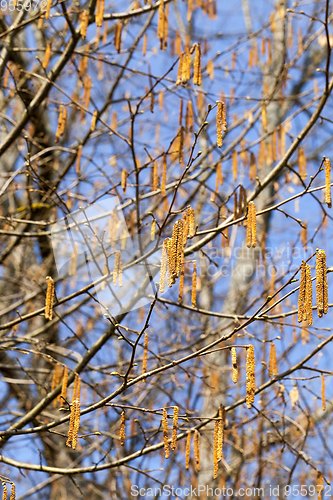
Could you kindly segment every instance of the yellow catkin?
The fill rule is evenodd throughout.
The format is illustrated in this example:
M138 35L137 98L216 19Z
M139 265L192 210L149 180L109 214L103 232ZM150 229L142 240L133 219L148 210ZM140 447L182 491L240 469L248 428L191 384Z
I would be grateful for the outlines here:
M158 165L157 160L154 161L153 170L153 191L156 191L158 188Z
M232 366L232 378L234 383L237 383L238 379L238 372L237 359L236 348L234 347L231 348Z
M148 332L147 331L145 332L144 343L143 359L142 364L142 373L146 373L147 371L148 350L148 346L149 340Z
M80 378L76 373L77 381L76 400L74 418L73 436L72 441L72 449L76 449L78 435L80 422L80 394L81 380Z
M311 269L310 267L307 263L306 268L306 278L305 293L304 312L303 319L308 321L307 322L310 327L313 323L312 302L312 290Z
M125 442L125 428L126 424L125 423L125 411L122 411L121 416L121 423L119 437L120 441L120 445L123 446L124 446Z
M301 242L304 247L305 250L307 250L307 224L305 221L302 226L301 233Z
M299 289L298 310L298 321L299 323L303 321L304 316L305 312L304 307L305 298L306 280L306 263L302 260L301 269L300 285Z
M192 433L190 430L187 435L186 445L185 456L185 469L187 470L189 469L190 455L190 450Z
M62 368L60 364L58 362L55 367L55 369L53 375L51 387L51 391L53 391L58 384L60 383L62 372ZM55 398L53 401L53 407L56 408L58 403L58 398Z
M93 113L92 120L90 130L92 132L94 132L96 127L97 117L98 111L96 110L95 109Z
M51 320L52 320L53 314L53 310L54 290L54 282L52 278L48 276L47 275L46 279L48 282L47 290L46 294L45 311L45 318Z
M52 2L52 0L47 0L47 4L46 8L45 17L46 20L49 19L51 6Z
M60 107L58 121L57 129L55 137L55 142L57 143L59 140L61 134L60 133L62 126L63 114L64 106L62 105L60 105Z
M193 265L192 284L191 299L192 307L196 307L196 296L197 278L197 268L196 261L193 261Z
M253 218L252 203L254 202L249 202L248 207L247 226L246 243L248 248L250 248L252 245L252 216Z
M122 23L120 22L118 23L117 24L115 30L115 37L114 41L115 47L118 53L120 53L121 49L121 39L122 27Z
M62 388L60 396L60 404L63 404L66 400L67 389L68 375L68 367L66 366L64 370L63 378L62 383Z
M194 121L193 116L193 106L192 101L189 100L187 103L186 114L186 118L185 129L186 133L194 131L193 130Z
M151 241L154 241L155 240L156 224L156 219L154 219L152 220L151 229Z
M161 0L159 5L158 12L158 17L157 32L157 36L160 41L160 47L163 51L164 30L165 21L164 8L164 0Z
M122 170L121 179L121 185L124 194L126 193L127 185L127 177L128 175L126 169L124 169Z
M236 150L234 150L232 154L232 164L233 178L235 182L237 177L238 163L238 154Z
M217 458L219 460L222 458L223 454L224 431L224 424L226 415L225 408L221 405L219 409L219 418L218 425L219 423L218 437Z
M78 381L78 374L75 374L73 393L72 397L71 408L70 420L69 424L68 437L66 444L66 446L71 447L72 445L73 438L74 432L74 428L76 412L76 400Z
M251 204L252 215L251 222L251 229L252 243L252 247L256 247L257 245L257 241L256 222L256 213L255 206L254 202L250 202L249 205Z
M322 410L325 411L326 407L325 389L325 379L323 375L321 373L321 380L322 386L321 390L322 404Z
M254 349L252 345L247 348L246 371L246 378L247 382L246 391L247 391L246 398L246 403L248 408L251 408L251 405L254 401L256 385L255 384L255 362Z
M221 148L223 143L222 138L222 129L223 125L222 121L223 117L223 102L221 101L217 101L217 112L216 117L217 137L217 145L220 149Z
M331 191L331 184L330 186L331 180L331 163L329 158L326 158L324 162L325 172L325 203L327 204L328 208L332 208Z
M182 302L183 297L184 285L184 263L182 260L181 265L180 277L179 286L179 294L178 298L179 302Z
M173 419L173 426L171 444L171 450L176 450L177 446L177 440L178 420L178 416L179 410L178 406L174 406Z
M324 479L321 473L318 470L317 475L317 490L318 500L322 500L323 493L324 489Z
M16 496L15 485L13 482L11 485L11 491L10 500L16 500Z
M163 293L165 289L165 282L167 267L167 262L168 252L167 248L169 243L165 240L163 243L162 250L161 267L159 285L159 293Z
M201 85L201 78L202 80L201 71L201 53L200 44L196 44L195 49L194 63L194 67L193 84L199 86Z
M267 131L267 115L266 106L264 102L262 104L262 123L263 129L266 133Z
M317 309L318 317L320 318L328 312L328 290L326 268L326 256L324 250L317 249L316 254L316 293Z
M168 433L167 411L167 409L165 408L163 408L162 425L163 432L164 446L165 454L165 458L168 459L170 454L169 440Z
M78 176L80 173L81 156L82 154L82 146L81 144L78 148L77 155L75 171Z
M143 38L143 43L142 54L144 58L146 56L147 44L147 34L145 34Z
M196 429L194 433L194 437L193 441L194 447L194 453L196 465L196 470L197 472L200 471L200 435L197 429Z
M299 173L302 180L305 180L307 176L306 165L306 157L304 151L305 150L301 147L299 147L298 152L298 161Z
M42 65L45 70L48 67L51 55L51 43L48 43L45 50L43 61Z
M188 235L190 238L194 237L196 228L195 227L195 220L194 209L190 207L189 207L187 211L187 215L189 219L189 224Z
M113 285L116 286L117 286L118 275L119 263L119 255L118 250L115 254L115 261L113 275Z
M276 352L275 344L272 341L270 345L269 365L269 377L275 377L277 374Z
M3 500L7 500L7 486L5 482L2 482L3 492Z
M81 20L80 33L82 38L85 39L86 37L87 30L89 18L88 11L86 10L85 9L82 13Z
M206 69L207 74L210 78L211 81L215 80L214 79L214 64L213 60L209 60L207 64Z
M163 196L166 196L166 182L167 164L167 160L166 153L163 154L162 174L161 192Z
M218 474L218 445L219 425L219 420L215 420L214 432L213 451L213 463L214 467L213 478L216 479Z
M167 286L170 288L174 282L174 278L173 274L174 268L174 263L173 252L172 239L168 238L166 238L164 242L167 253Z

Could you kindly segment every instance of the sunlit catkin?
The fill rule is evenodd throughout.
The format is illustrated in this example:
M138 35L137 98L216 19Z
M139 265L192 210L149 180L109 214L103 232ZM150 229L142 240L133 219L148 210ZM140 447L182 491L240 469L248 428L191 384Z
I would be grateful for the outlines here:
M195 227L195 220L194 209L190 207L189 207L187 211L187 215L189 220L189 226L188 235L190 238L194 237L196 228Z
M162 425L164 442L165 458L168 459L170 454L169 442L168 431L167 413L167 409L163 407Z
M156 219L154 219L152 220L151 229L151 241L154 241L155 240L156 224Z
M256 385L255 382L255 362L254 349L252 345L247 348L246 371L246 378L247 382L246 391L247 392L246 397L246 403L248 408L251 408L251 405L254 401Z
M122 257L120 249L118 252L118 276L119 286L122 287Z
M61 133L63 117L63 113L64 107L63 105L60 105L59 115L58 119L58 123L56 132L55 137L55 142L56 144L59 140Z
M219 409L219 421L218 419L219 427L218 438L217 459L219 460L222 458L223 454L224 431L224 425L226 417L226 413L225 408L221 405Z
M52 1L53 0L47 0L46 8L45 17L46 20L49 19L50 12Z
M179 285L179 294L178 298L179 302L182 302L183 297L184 285L184 263L182 258L181 267Z
M72 445L72 449L76 449L78 434L80 422L80 395L81 381L80 376L76 374L77 379L76 400L75 408L74 421L73 432Z
M51 43L48 43L45 50L44 57L42 65L45 70L48 66L50 60L51 54Z
M272 341L270 344L269 367L269 377L275 377L277 374L277 369L276 354L276 350L275 345Z
M122 411L121 416L120 430L119 434L120 444L122 446L124 446L125 442L125 429L126 425L125 420L125 411Z
M160 272L159 289L159 293L163 293L165 289L165 281L167 269L167 261L168 257L167 250L168 242L167 244L166 239L163 243L162 249L161 268Z
M201 53L200 44L196 44L195 49L194 63L194 67L193 84L199 86L201 85Z
M324 162L325 172L325 203L327 204L328 208L332 208L331 191L331 184L330 186L331 180L331 163L329 158L326 158Z
M47 276L46 279L48 282L47 290L46 294L45 311L45 318L51 320L52 320L53 314L53 310L54 290L54 283L53 279L49 276Z
M15 485L13 482L11 485L11 491L10 500L16 500L16 496Z
M214 467L213 478L216 479L218 474L218 443L219 425L219 421L215 420L214 432L213 451L213 461Z
M197 268L196 261L193 261L193 265L192 284L191 299L192 307L196 307L196 296L197 278Z
M237 383L238 379L238 372L237 359L236 348L234 347L231 348L232 366L232 378L234 383Z
M318 317L320 318L328 312L328 290L326 268L326 256L324 250L317 249L316 252L316 295L317 309Z
M321 373L321 390L322 406L322 410L325 411L326 407L325 389L325 379L323 375Z
M7 500L7 486L5 482L2 482L3 492L3 500Z
M83 10L81 17L81 21L80 32L82 38L85 39L86 37L87 30L89 18L89 15L87 10Z
M174 406L173 419L173 426L171 444L171 450L176 450L177 444L177 440L178 420L178 416L179 410L178 406Z
M307 263L306 268L306 278L305 293L304 312L303 319L308 321L307 322L310 327L313 323L312 302L312 290L311 269L310 267Z
M247 243L247 247L255 247L257 244L256 223L256 215L254 201L253 203L252 201L248 203L248 207L247 228L247 237L246 239Z
M187 435L186 445L185 456L185 469L187 470L189 469L190 455L190 449L192 433L190 430Z
M216 117L217 137L217 145L220 149L221 148L223 143L222 137L223 119L223 113L224 103L221 101L217 101L217 112Z
M66 446L71 447L72 445L73 438L74 434L74 427L76 414L77 390L79 377L77 373L75 375L73 392L71 406L70 420L69 425L68 436L66 444Z
M197 472L200 471L200 435L197 429L196 429L194 433L194 437L193 441L194 445L194 453L196 465L196 470Z
M145 332L144 343L143 359L142 364L142 373L146 373L147 371L148 350L149 338L148 333L147 331Z
M121 50L121 39L122 27L122 23L120 22L118 23L117 24L115 30L115 38L114 40L115 48L119 54Z
M163 154L162 174L161 192L163 196L166 196L166 182L167 164L167 160L166 153Z
M124 194L126 193L127 185L127 180L128 174L126 170L127 169L123 169L122 171L121 178L121 185Z
M299 174L302 180L305 180L307 176L306 165L306 157L304 151L305 150L301 147L299 147L298 152L298 160Z
M98 111L96 110L98 109L94 110L91 123L90 131L93 132L95 131L97 119Z

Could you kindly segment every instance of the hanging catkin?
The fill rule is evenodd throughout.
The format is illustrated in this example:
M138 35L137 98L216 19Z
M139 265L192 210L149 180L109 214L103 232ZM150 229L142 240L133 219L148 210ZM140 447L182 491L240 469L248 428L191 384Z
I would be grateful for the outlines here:
M179 286L179 294L178 298L179 302L182 302L183 297L184 285L184 262L182 258L181 267L180 277Z
M226 414L224 406L220 405L219 412L219 427L218 440L217 459L219 460L222 458L223 454L224 431L224 423L226 418Z
M194 63L194 67L193 84L199 86L201 85L201 53L200 44L196 44L195 49Z
M254 202L252 202L252 201L248 203L248 207L247 228L247 247L254 247L257 245L256 224L256 214Z
M306 263L302 260L301 269L300 285L299 289L298 310L298 321L299 323L303 321L304 313L305 292L306 286Z
M326 158L324 162L325 172L325 203L327 204L328 208L332 208L331 193L331 184L330 186L331 180L331 163L329 158Z
M328 310L328 290L326 268L326 256L324 250L316 249L316 293L317 309L318 317L321 318L323 314L327 314Z
M220 149L222 146L223 141L222 138L222 128L224 131L224 120L223 116L225 115L224 108L224 102L220 101L217 101L217 112L216 117L217 137L217 145Z
M45 311L45 318L51 320L52 320L53 314L53 310L54 290L54 283L53 279L49 276L47 276L46 279L48 282L47 290L46 294Z
M126 423L125 418L125 411L123 410L121 414L121 423L119 435L120 443L121 446L124 446L125 442Z
M47 43L46 49L45 50L44 57L42 65L45 70L48 66L50 60L51 54L51 43Z
M196 307L196 295L197 277L197 268L196 261L193 261L193 267L192 284L192 288L191 297L192 307Z
M197 472L200 471L200 435L197 429L196 429L194 433L194 437L193 441L194 445L194 453L196 465L196 470Z
M192 433L190 430L187 435L186 445L185 458L185 469L187 470L189 469L190 455L190 449Z
M71 407L70 421L69 426L68 437L66 445L75 449L76 446L77 434L79 428L80 410L80 376L76 373L75 375L73 393ZM78 413L77 410L77 405L78 407Z
M189 226L188 235L190 238L194 237L195 233L195 220L194 209L190 207L189 207L187 211L187 215L189 219Z
M162 177L161 192L163 196L166 196L166 178L167 166L167 162L166 153L164 153L163 156L162 173Z
M306 167L306 157L304 151L305 150L301 147L299 147L298 152L298 160L299 174L302 180L305 180L307 176Z
M214 432L213 451L213 461L214 469L213 478L216 479L218 474L218 443L219 425L219 421L217 418L215 421Z
M254 401L256 384L255 386L255 364L254 349L252 345L247 348L246 371L246 376L247 384L246 388L247 392L246 397L246 403L248 408L251 408L251 405Z
M177 440L178 420L178 416L179 410L178 406L174 406L173 421L172 439L171 442L171 450L176 450L177 444Z
M160 273L159 288L160 293L163 293L165 289L165 282L167 267L168 251L167 249L168 245L168 241L164 240L162 248L161 269Z
M167 410L168 409L164 408L163 409L162 425L164 442L165 458L168 459L169 457L170 451L169 444L168 429L167 414Z
M236 348L234 347L231 348L232 366L232 378L234 383L237 383L238 379L238 374L237 357Z
M3 500L7 500L7 486L5 482L2 482L3 492Z
M152 219L151 230L151 241L154 241L155 240L156 224L156 219Z
M115 30L115 37L114 42L115 48L119 54L121 50L121 39L122 27L122 23L120 22L118 23L117 24Z
M269 377L275 377L277 374L276 352L275 345L272 341L270 344L269 367Z
M11 491L10 500L15 500L16 498L15 484L13 482L11 485Z
M149 340L148 333L147 331L145 332L144 343L143 359L142 366L142 373L146 373L147 371L148 350L148 346Z
M78 434L80 422L80 393L81 381L80 376L76 374L78 380L77 380L76 401L75 407L74 422L73 434L72 443L72 449L76 449Z
M309 265L307 264L305 269L306 275L305 295L304 312L303 319L308 321L307 322L310 327L313 323L312 304L312 288L311 269Z

